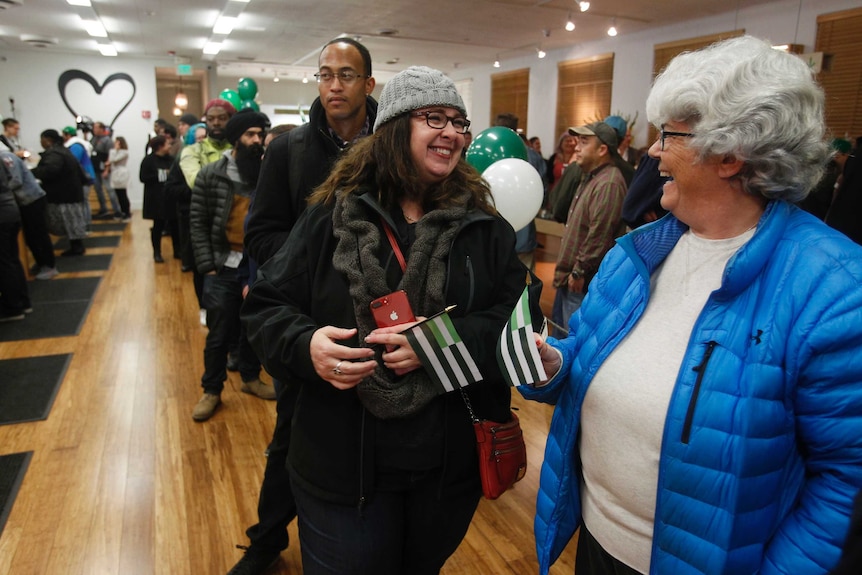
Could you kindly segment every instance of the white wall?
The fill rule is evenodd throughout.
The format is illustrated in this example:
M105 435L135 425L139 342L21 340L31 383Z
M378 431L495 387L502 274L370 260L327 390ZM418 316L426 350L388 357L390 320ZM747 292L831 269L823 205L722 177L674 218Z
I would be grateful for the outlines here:
M75 117L64 105L58 86L59 75L68 70L80 70L89 74L99 86L112 74L121 72L130 75L135 83L134 95L128 82L120 80L107 84L99 96L88 83L75 79L66 87L66 98L76 113L110 124L125 102L131 100L128 106L117 118L113 125L115 135L125 137L129 145L131 175L128 189L132 206L139 209L142 202L142 184L137 180L138 168L143 157L148 134L157 115L155 67L169 65L171 61L152 61L126 58L29 52L4 51L0 60L0 76L3 88L0 112L4 117L12 116L9 98L15 99L15 115L21 124L20 140L37 158L41 149L38 136L43 130L51 128L60 131L64 126L75 125ZM148 120L142 117L143 111L149 111L153 116Z
M806 51L814 51L817 15L861 7L862 0L800 0L787 0L774 2L720 15L634 34L626 34L624 30L615 38L580 44L575 43L569 48L550 52L540 61L535 54L501 62L501 68L484 67L459 70L451 75L454 80L472 79L472 130L475 135L490 126L490 79L492 74L530 67L530 81L528 114L529 136L539 136L543 142L543 153L548 156L555 146L558 135L554 133L557 91L557 64L562 61L580 59L613 52L615 56L611 111L633 116L637 111L639 115L634 131L635 145L641 147L646 145L647 126L645 104L652 78L653 45L743 28L748 34L768 39L775 44L803 44Z

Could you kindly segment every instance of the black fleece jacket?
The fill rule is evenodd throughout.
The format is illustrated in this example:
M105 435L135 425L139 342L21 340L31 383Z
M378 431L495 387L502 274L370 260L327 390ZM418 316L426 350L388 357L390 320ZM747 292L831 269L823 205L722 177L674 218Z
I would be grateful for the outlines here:
M268 372L275 378L290 380L301 387L294 414L288 464L293 478L318 497L341 503L359 505L374 494L377 448L388 440L377 435L394 429L364 409L355 390L340 391L317 376L310 358L310 339L315 330L327 324L350 329L356 325L347 278L333 267L332 260L337 241L333 235L332 208L313 206L302 216L284 247L261 268L255 285L241 310L251 343ZM501 218L478 212L469 212L451 246L447 268L445 302L457 305L449 315L485 379L467 388L475 411L481 418L508 422L511 396L494 357L497 339L525 285L526 271L514 252L515 236L511 226ZM460 392L440 396L416 415L401 419L398 429L405 430L411 418L442 430L443 476L440 493L453 493L480 487L473 429ZM402 272L387 241L383 241L380 256L390 286L395 290ZM390 217L381 210L368 193L362 196L372 222L383 217L397 230ZM346 340L343 345L359 345L358 341Z

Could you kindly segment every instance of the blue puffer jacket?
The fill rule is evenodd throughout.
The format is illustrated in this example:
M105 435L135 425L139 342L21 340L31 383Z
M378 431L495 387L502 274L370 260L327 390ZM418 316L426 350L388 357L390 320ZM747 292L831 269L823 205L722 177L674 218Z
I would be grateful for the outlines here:
M848 527L853 496L862 488L862 249L802 211L781 201L769 203L753 238L728 261L720 288L711 294L695 324L668 409L660 458L651 570L655 574L810 574L826 572L836 564ZM556 404L546 448L535 520L536 545L542 574L546 574L580 524L578 433L581 407L588 386L600 365L640 318L649 299L650 277L687 228L671 215L622 237L606 257L581 309L571 317L569 338L548 341L564 355L561 371L545 388L518 388L526 398Z

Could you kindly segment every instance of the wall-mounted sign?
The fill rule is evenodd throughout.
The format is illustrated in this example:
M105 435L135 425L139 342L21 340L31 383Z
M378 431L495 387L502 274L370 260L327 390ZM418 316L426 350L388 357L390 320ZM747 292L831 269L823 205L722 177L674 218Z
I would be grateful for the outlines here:
M193 71L193 66L190 64L177 64L177 75L184 76L188 76L192 75Z
M799 54L799 57L803 59L809 67L814 73L819 73L823 68L823 62L824 56L823 52L814 52L808 53Z

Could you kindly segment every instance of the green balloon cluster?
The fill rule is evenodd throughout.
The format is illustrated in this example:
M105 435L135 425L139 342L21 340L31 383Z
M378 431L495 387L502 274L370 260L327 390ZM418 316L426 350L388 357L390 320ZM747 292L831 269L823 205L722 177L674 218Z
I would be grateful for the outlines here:
M258 87L255 81L251 78L242 78L238 81L237 90L227 89L222 90L219 97L231 103L237 111L248 108L259 111L259 106L254 99L257 95Z
M237 91L229 89L225 89L221 91L219 97L222 99L227 101L233 105L235 109L239 110L242 100L239 95Z
M514 131L509 128L498 126L494 126L483 131L475 137L467 150L466 161L482 173L492 164L497 161L508 158L518 158L526 161L528 158L526 146L520 136Z

